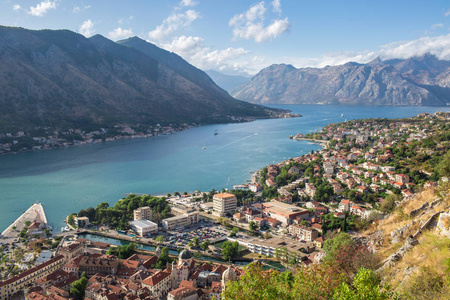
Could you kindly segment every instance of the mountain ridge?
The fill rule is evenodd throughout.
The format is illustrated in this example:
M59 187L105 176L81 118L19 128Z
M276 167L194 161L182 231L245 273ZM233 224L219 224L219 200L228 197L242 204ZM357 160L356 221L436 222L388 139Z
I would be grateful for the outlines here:
M68 30L29 30L24 28L0 26L0 132L7 132L11 130L29 130L37 127L60 128L98 128L117 123L139 124L176 123L201 123L232 122L249 119L270 117L275 111L268 108L236 100L218 86L202 71L190 65L180 57L152 45L156 57L145 54L142 50L112 41L100 35L96 35L89 38Z
M378 58L366 64L351 62L336 66L327 66L323 68L296 68L291 65L282 64L272 65L262 70L247 82L230 92L231 95L239 99L253 103L266 104L348 104L371 105L447 105L450 101L450 62L438 60L435 56L429 54L418 58L414 57L404 60L397 60L383 61Z

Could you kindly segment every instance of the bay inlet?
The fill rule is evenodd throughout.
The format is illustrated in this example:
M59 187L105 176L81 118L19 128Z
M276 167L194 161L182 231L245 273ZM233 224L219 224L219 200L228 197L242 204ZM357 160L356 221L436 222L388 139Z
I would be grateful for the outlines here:
M248 123L211 125L193 128L176 134L145 139L128 140L71 148L22 153L0 157L0 227L2 231L6 228L33 203L37 200L44 205L49 224L54 228L62 228L64 219L69 213L105 202L113 205L116 201L130 193L161 195L174 192L209 191L213 189L232 188L234 184L244 183L251 177L251 173L269 164L304 154L312 150L320 149L321 145L289 139L290 135L315 131L330 123L342 122L346 119L373 118L383 117L390 118L410 117L422 112L448 111L448 107L398 107L300 105L273 105L303 115L301 118L260 120Z

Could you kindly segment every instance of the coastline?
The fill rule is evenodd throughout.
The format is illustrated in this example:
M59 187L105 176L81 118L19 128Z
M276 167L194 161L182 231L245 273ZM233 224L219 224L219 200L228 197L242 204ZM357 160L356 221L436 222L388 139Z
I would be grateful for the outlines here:
M170 135L190 129L203 126L225 124L222 122L218 123L186 124L178 127L160 127L164 130L160 133L159 129L151 133L135 132L131 134L115 135L115 136L99 139L95 139L89 138L89 134L80 141L76 140L73 142L69 142L64 140L58 141L58 144L52 144L50 147L48 143L42 143L30 149L28 148L17 151L6 151L2 150L2 144L0 144L0 156L28 152L32 152L44 150L49 150L65 148L79 147L87 145L105 143L131 139L140 139L157 137L166 135ZM251 122L256 120L265 119L269 120L272 119L295 118L302 117L302 115L289 112L283 112L275 116L269 116L266 118L251 118L234 120L226 123L235 124ZM19 138L25 136L10 136L10 138ZM4 134L0 134L0 139L6 135ZM70 129L75 132L79 129ZM31 137L37 139L42 137Z

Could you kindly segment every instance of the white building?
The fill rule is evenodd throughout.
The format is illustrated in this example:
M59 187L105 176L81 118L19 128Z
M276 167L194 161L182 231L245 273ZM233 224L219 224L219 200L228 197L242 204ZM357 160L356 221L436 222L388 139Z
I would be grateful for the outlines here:
M181 215L176 216L162 220L162 226L167 230L172 230L179 227L183 227L198 223L199 219L199 213L197 212L190 212L192 213L188 213Z
M138 235L143 236L154 233L158 233L158 225L155 223L148 220L141 219L143 220L137 220L131 221L129 222L131 227Z
M146 206L147 207L141 207L133 211L134 219L135 220L141 220L143 219L148 220L152 220L152 210L150 207Z
M228 193L222 193L214 195L213 200L213 215L222 217L226 215L227 214L234 214L235 211L237 207L237 199L235 195Z

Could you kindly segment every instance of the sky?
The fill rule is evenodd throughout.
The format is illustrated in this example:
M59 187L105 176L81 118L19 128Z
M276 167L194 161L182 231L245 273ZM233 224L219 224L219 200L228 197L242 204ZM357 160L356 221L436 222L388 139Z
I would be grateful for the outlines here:
M79 0L0 0L0 25L17 26L32 29L68 29L89 37L96 34L100 34L115 41L133 36L137 36L162 48L176 53L195 66L204 70L215 70L225 74L252 76L269 65L284 63L298 67L321 67L341 64L351 61L365 63L378 57L382 59L405 58L431 53L442 59L450 60L450 0L444 0L275 0L260 1L246 0Z

